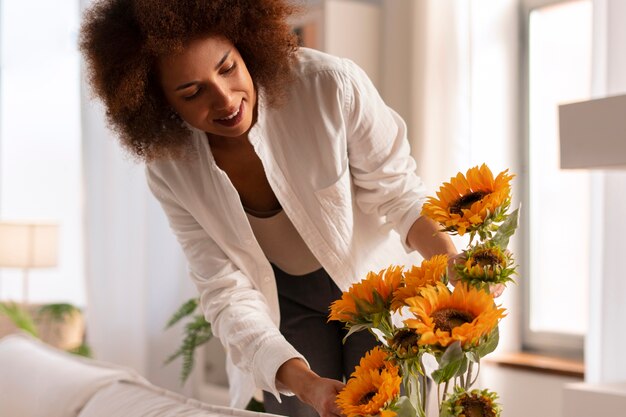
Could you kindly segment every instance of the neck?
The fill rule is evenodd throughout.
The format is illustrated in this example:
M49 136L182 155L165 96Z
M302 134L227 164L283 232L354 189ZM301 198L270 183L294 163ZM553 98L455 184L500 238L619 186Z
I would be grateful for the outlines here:
M239 148L250 146L247 133L241 136L237 137L227 137L214 135L206 133L207 138L209 142L211 149L227 150L236 149L241 149Z

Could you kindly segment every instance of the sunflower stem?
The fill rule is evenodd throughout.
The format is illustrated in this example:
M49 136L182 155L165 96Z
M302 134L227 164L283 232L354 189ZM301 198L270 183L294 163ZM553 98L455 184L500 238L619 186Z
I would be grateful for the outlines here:
M427 408L427 391L426 376L425 367L423 361L423 354L419 354L419 360L420 374L423 375L423 379L421 384L422 402L422 408L425 415Z
M441 411L441 405L442 401L441 394L441 383L438 383L437 386L437 398L439 406L439 410Z
M443 403L446 399L449 385L449 380L447 380L444 385L444 391L442 401Z
M406 386L408 399L415 407L417 413L417 417L426 417L425 398L422 398L420 387L420 376L422 373L421 363L409 361L406 365Z
M468 368L465 380L465 384L464 388L468 391L472 384L472 378L473 362L471 361L469 361Z
M473 381L472 381L470 386L473 386L477 381L480 373L481 367L480 361L478 361L477 364L478 365L477 368L476 375Z
M411 383L410 377L409 366L407 362L403 361L402 360L401 365L403 373L402 382L404 389L409 400L411 399Z

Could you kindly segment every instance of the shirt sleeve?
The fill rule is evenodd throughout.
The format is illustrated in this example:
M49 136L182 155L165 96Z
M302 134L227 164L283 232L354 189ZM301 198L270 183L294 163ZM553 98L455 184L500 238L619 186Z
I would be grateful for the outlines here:
M405 123L399 115L385 104L378 92L364 71L350 60L344 60L346 68L344 79L344 111L347 127L348 154L351 172L355 187L356 203L365 212L384 216L387 222L391 223L400 236L407 252L413 251L405 241L410 228L420 215L422 206L426 199L426 190L422 181L416 174L416 164L410 153Z
M149 187L164 209L170 225L184 251L189 264L189 273L200 294L200 302L206 319L211 325L213 334L220 339L233 364L243 371L253 375L257 388L273 393L280 402L279 392L288 396L294 394L276 383L276 372L283 363L292 358L300 358L308 364L302 355L288 343L272 320L267 302L262 293L254 287L251 281L231 261L188 211L178 203L171 190L162 179L147 166L146 173Z

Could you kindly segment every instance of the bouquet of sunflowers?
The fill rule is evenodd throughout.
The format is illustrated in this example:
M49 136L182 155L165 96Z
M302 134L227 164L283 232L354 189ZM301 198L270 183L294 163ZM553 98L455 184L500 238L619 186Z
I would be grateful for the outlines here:
M355 284L331 305L330 319L343 322L348 330L347 338L356 331L368 330L383 342L364 356L337 398L337 403L346 417L426 417L429 378L424 365L426 355L433 355L438 367L429 376L437 385L438 417L499 417L500 411L496 393L472 388L477 379L481 358L496 349L499 340L498 323L505 315L505 310L496 305L490 290L494 285L504 285L511 281L516 268L512 255L506 247L517 226L518 209L510 213L512 176L505 170L495 177L485 164L469 169L465 175L460 173L442 186L435 197L429 197L421 212L440 224L444 232L461 235L469 234L469 245L453 263L458 280L453 290L448 284L448 257L440 254L408 269L393 265L377 273L371 272L360 282Z

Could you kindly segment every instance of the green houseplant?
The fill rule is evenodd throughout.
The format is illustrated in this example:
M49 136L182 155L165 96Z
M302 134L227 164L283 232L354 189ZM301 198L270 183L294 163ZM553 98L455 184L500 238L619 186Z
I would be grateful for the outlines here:
M166 365L170 363L179 357L182 357L182 366L180 376L181 385L185 383L192 371L195 363L194 357L196 349L210 341L213 336L210 323L206 321L203 315L199 310L199 298L192 298L182 304L171 317L165 327L166 330L185 319L186 321L183 332L183 337L179 348L164 361ZM245 409L252 411L261 412L265 411L263 403L257 400L253 396Z
M77 307L68 303L51 303L42 305L37 307L33 305L29 308L13 302L0 302L0 316L5 316L15 327L28 333L44 341L69 352L75 354L82 356L91 357L91 350L88 345L84 342L81 329L80 340L80 344L72 343L68 345L60 342L58 332L63 326L70 325L77 320L82 327L82 311Z

